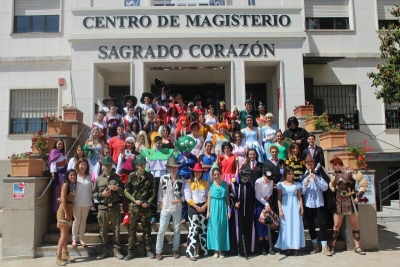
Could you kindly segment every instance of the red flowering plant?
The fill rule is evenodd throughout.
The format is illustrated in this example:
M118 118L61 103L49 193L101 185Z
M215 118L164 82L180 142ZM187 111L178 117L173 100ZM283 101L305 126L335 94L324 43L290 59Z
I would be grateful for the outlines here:
M26 152L18 154L13 153L12 155L7 158L11 160L27 159L31 159L32 152Z
M50 122L57 122L61 121L62 116L58 116L55 114L51 115L47 115L47 114L43 117L43 121Z
M40 156L42 157L46 156L47 150L47 144L45 138L49 137L47 136L49 135L43 134L44 133L40 130L35 133L34 132L32 139L31 137L32 143L32 147L35 147L38 151Z
M356 154L357 160L356 164L359 169L368 169L368 166L365 160L370 159L366 157L366 155L367 151L371 151L372 149L372 147L367 145L368 141L369 140L364 140L362 143L358 142L360 143L351 144L347 147L347 151L351 152Z

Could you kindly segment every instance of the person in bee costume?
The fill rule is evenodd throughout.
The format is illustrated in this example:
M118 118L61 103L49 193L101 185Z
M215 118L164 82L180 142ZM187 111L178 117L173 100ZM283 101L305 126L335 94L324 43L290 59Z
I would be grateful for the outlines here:
M328 186L334 194L334 200L336 207L334 214L334 224L332 238L332 244L330 248L331 255L335 254L335 246L338 236L340 227L343 221L344 215L348 215L352 227L355 246L354 252L360 255L365 255L366 253L360 248L360 234L358 218L358 208L357 204L362 197L368 187L368 183L360 171L355 171L350 168L345 168L341 159L338 157L331 159L330 163L335 171ZM358 182L360 187L358 194L355 190L356 181Z
M143 238L145 245L145 249L149 258L153 259L155 256L152 251L151 236L151 211L150 206L153 200L156 196L155 183L153 175L149 172L145 171L146 159L143 155L139 155L135 160L137 171L131 173L125 186L124 195L131 201L130 206L130 216L131 220L129 228L128 254L125 258L126 261L133 259L134 255L134 246L136 242L136 229L139 222L141 222L143 233Z
M255 237L255 232L253 220L253 216L255 197L255 190L252 181L249 179L251 175L251 168L248 163L243 164L240 172L235 181L232 181L230 185L230 190L231 208L232 206L230 221L230 234L231 252L241 257L247 257L249 253L254 251Z

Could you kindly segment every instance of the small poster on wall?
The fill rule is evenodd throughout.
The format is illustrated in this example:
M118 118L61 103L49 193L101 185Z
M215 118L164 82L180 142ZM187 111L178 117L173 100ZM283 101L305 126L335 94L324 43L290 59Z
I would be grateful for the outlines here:
M210 6L219 5L225 5L225 0L210 0L209 3Z
M24 199L24 195L25 187L24 182L19 182L21 183L13 183L13 199Z
M127 6L140 6L140 0L124 0L124 5Z

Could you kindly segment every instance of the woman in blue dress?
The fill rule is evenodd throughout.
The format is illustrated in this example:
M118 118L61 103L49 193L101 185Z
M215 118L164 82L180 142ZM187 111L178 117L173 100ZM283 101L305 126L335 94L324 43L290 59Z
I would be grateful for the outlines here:
M103 145L100 139L100 134L101 132L99 128L94 126L91 132L91 137L87 140L85 145L87 145L89 149L93 150L92 151L92 154L90 159L91 167L93 168L97 163L100 159L102 154L103 146Z
M223 258L225 257L222 251L230 251L229 223L228 219L230 218L229 205L230 204L228 192L229 190L227 182L222 180L221 170L217 167L212 169L212 174L214 178L214 182L212 183L208 197L207 204L207 217L208 221L207 238L207 248L210 250L215 250L213 258Z
M217 157L215 153L212 153L213 145L211 141L206 141L203 149L205 150L203 154L199 155L198 160L199 158L199 162L202 166L202 168L207 170L203 175L203 180L205 180L209 182L211 184L214 178L210 177L210 171L214 162L216 161Z
M246 121L247 127L241 130L241 131L245 137L245 145L247 149L252 148L253 148L257 151L258 157L258 161L260 162L264 162L263 158L264 152L262 146L261 131L262 130L257 127L253 127L253 118L251 115L247 115L249 116L246 116Z
M304 228L302 218L304 212L301 194L301 184L294 181L294 171L292 167L288 166L284 168L283 182L279 182L277 186L278 194L278 202L280 221L279 236L275 246L276 247L286 251L286 255L288 256L292 254L291 250L293 250L295 256L299 255L298 251L300 247L305 247L305 243Z
M265 160L271 159L271 155L269 154L269 150L272 144L276 139L276 132L278 128L274 123L274 117L272 113L267 113L266 116L266 123L262 128L262 141L264 142Z

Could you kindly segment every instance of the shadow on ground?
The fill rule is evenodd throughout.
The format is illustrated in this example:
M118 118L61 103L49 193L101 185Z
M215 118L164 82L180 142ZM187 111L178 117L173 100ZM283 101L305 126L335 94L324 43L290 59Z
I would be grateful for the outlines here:
M379 246L379 250L383 251L387 251L400 250L400 226L399 222L388 222L386 223L378 224Z

